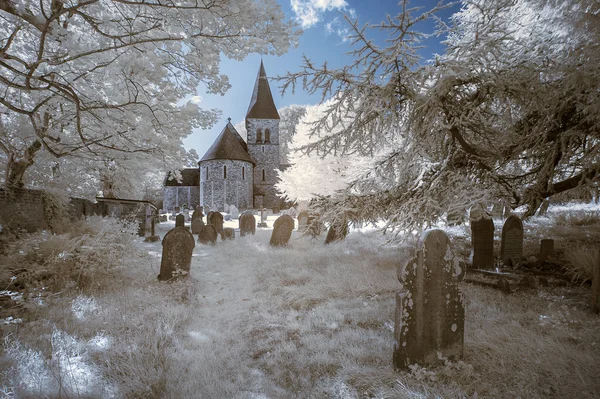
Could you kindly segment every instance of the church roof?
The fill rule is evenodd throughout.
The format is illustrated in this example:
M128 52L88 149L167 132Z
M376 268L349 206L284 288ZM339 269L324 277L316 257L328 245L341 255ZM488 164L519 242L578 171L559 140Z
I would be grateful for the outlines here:
M267 119L280 119L280 117L275 106L262 60L261 61L259 71L251 99L246 118Z
M229 120L225 127L215 141L199 162L217 159L241 160L254 164L254 160L250 156L247 150L247 145L232 125Z
M169 178L169 174L167 174L164 184L166 186L199 186L200 177L198 168L186 168L180 170L182 178L182 182L180 184L175 178Z

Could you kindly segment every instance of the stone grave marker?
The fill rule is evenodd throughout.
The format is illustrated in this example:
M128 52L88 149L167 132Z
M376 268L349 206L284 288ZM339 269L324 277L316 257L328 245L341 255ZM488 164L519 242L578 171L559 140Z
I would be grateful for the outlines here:
M192 234L199 234L205 225L201 217L197 217L192 223L191 226L191 230Z
M259 224L258 223L258 227L265 228L267 227L267 222L266 224L268 214L266 208L263 208L259 211L261 212L260 214L261 220Z
M221 238L223 241L226 240L234 240L235 238L235 230L232 228L224 228L221 233Z
M230 212L229 212L232 219L238 219L239 217L239 211L237 207L235 205L231 205L230 208Z
M191 264L192 254L195 243L192 235L185 227L179 226L170 230L164 237L162 241L162 252L160 273L158 276L159 281L169 281L188 276Z
M168 216L166 215L161 215L159 219L161 223L162 222L167 222L168 220Z
M594 313L600 313L600 261L595 266L592 275L592 285L591 306Z
M209 224L204 226L198 235L198 242L205 245L215 245L217 240L218 234L215 228L212 224Z
M296 218L297 217L297 213L298 213L296 209L297 208L292 207L290 209L289 207L288 213L292 218Z
M254 235L256 230L256 220L254 216L251 211L245 211L239 219L240 236L244 236L248 234Z
M202 208L201 206L197 206L194 211L192 215L192 222L199 218L203 218L204 215L203 214Z
M180 214L178 214L175 219L175 227L184 227L185 225L185 219L184 215Z
M270 241L270 246L286 246L290 238L295 225L294 219L287 215L282 215L274 221L274 226Z
M494 236L494 226L492 218L481 208L476 208L471 210L470 214L471 236L472 243L471 258L471 263L473 268L482 269L494 269L494 250L493 246Z
M461 358L463 354L464 332L464 300L458 286L459 281L464 277L465 265L459 258L454 256L447 234L440 230L430 230L423 233L418 242L416 257L408 260L398 270L398 278L402 285L402 291L397 294L396 301L393 362L396 368L407 369L409 365L416 364L425 366L445 362L437 355L452 360Z
M344 240L348 233L348 225L346 220L344 220L340 228L336 228L334 224L330 226L326 237L325 244L329 244L333 242Z
M178 206L174 208L174 213L179 213L181 210L182 209Z
M223 215L219 212L210 212L207 216L207 224L212 224L215 228L218 234L219 233L223 230Z
M155 230L156 218L153 217L151 220L151 235L145 238L144 241L145 242L156 242L160 241L160 237L155 234Z
M308 228L310 215L308 211L303 211L299 213L297 217L298 221L298 231L304 231Z
M501 256L503 264L507 266L513 265L513 267L520 263L523 255L523 240L524 236L523 231L523 224L519 217L515 215L509 215L503 226L502 232L501 249Z
M541 264L545 263L548 259L548 258L552 256L554 252L554 240L552 239L542 239L540 245L540 255L539 260L540 264Z

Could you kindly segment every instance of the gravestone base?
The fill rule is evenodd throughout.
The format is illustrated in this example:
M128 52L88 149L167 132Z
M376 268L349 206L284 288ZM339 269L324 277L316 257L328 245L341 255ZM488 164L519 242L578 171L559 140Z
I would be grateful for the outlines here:
M257 224L257 227L262 228L266 228L268 227L266 222L261 222Z

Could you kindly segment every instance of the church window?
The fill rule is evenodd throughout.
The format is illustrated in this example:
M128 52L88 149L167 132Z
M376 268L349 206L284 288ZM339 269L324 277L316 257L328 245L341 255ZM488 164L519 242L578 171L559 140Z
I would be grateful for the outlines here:
M222 178L226 179L227 177L227 169L225 164L223 167L223 175L224 177Z
M242 180L245 180L245 167L242 167Z
M205 168L206 173L205 176L206 176L206 180L208 180L208 167Z
M265 143L270 143L270 131L269 129L265 129Z
M265 181L265 169L262 169L262 181Z
M262 131L261 129L257 129L256 137L256 141L257 143L262 142Z
M263 144L262 149L263 154L265 152L265 148Z

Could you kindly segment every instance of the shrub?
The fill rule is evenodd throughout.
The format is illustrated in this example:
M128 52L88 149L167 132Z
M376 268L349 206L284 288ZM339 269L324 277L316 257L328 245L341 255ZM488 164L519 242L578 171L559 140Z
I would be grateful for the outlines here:
M572 281L579 281L583 284L591 281L593 273L594 267L599 264L600 258L600 252L596 249L591 249L588 247L576 246L574 247L566 248L563 255L565 260L565 265L572 276Z
M565 226L589 226L596 225L600 224L600 212L596 211L580 211L576 212L567 212L556 214L554 217L554 223L558 225Z

